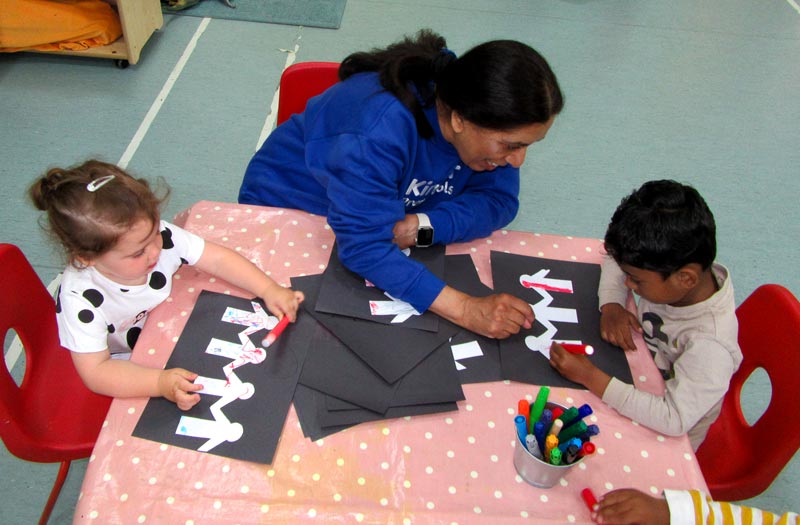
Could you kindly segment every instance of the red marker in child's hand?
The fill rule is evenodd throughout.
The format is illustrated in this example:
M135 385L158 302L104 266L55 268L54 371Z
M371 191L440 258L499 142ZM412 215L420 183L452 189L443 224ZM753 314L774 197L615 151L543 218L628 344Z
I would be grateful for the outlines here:
M594 352L594 348L590 345L577 344L563 343L556 343L561 346L567 351L573 354L584 355L592 355Z
M261 343L262 347L267 348L274 343L288 325L289 323L289 319L288 315L284 315L282 319L278 323L264 338Z

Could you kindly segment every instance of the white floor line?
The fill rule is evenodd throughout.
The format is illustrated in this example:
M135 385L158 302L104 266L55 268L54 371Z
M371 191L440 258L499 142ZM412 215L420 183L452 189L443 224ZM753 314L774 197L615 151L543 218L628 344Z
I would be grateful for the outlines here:
M181 73L189 58L193 52L200 37L206 29L211 19L212 18L204 17L185 49L150 108L118 163L121 168L125 169L141 143L164 102Z
M278 105L280 89L278 85L272 99L270 109L268 113L263 127L256 145L255 151L258 151L274 127L277 116ZM300 36L298 36L293 50L285 49L280 49L288 54L286 60L284 67L284 70L294 63L299 47Z
M13 369L22 353L24 349L18 336L15 336L9 347L8 351L5 355L6 368L10 371ZM60 285L62 274L59 274L47 287L48 292L54 297L57 289L57 287Z
M787 1L793 8L799 15L800 13L800 5L794 0L787 0Z

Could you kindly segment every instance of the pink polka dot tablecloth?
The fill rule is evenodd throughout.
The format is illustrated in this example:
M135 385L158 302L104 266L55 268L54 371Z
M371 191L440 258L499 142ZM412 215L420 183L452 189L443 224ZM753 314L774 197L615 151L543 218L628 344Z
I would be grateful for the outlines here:
M553 387L549 399L563 405L591 404L595 412L590 418L602 431L593 440L598 452L571 469L552 489L540 489L526 483L513 468L515 441L513 420L519 399L534 400L537 386L505 381L464 386L466 398L454 412L365 423L314 442L303 437L294 408L290 409L273 463L264 465L234 460L132 437L132 432L146 404L147 399L115 399L91 457L74 518L74 524L165 524L176 525L275 524L499 524L591 523L589 512L579 495L588 486L597 496L613 488L634 487L656 495L666 488L707 488L687 437L665 437L615 413L588 391ZM293 210L202 201L177 216L174 221L194 233L234 249L268 272L279 283L288 285L291 276L317 274L324 271L335 237L323 217ZM151 313L134 352L133 361L163 368L202 289L248 297L245 292L187 266L176 275L171 297ZM599 263L601 241L503 230L488 238L448 247L448 253L470 253L485 284L491 285L489 257L492 250L557 259ZM656 393L663 391L663 383L647 351L627 355L637 387Z

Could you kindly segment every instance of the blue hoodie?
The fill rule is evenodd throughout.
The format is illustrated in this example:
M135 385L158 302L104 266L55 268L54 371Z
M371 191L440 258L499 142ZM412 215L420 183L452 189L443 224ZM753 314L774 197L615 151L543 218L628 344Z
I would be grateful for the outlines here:
M419 136L413 115L395 96L383 89L376 73L360 73L336 84L320 95L309 100L304 113L295 115L274 130L248 165L240 191L238 202L300 209L326 217L336 236L340 259L347 268L367 279L394 297L408 302L420 312L427 310L446 284L422 265L406 257L392 241L394 225L409 213L427 213L434 228L434 242L445 245L487 236L510 222L518 211L519 170L509 165L485 172L475 172L462 163L455 148L443 138L434 106L425 111L435 136L427 140Z

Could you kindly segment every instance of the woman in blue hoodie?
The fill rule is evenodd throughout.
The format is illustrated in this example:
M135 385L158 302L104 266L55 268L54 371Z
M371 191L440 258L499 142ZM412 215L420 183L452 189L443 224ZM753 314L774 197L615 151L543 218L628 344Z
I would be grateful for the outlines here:
M339 257L344 265L394 297L408 302L420 313L428 309L469 330L489 337L504 338L532 325L534 317L529 303L504 293L477 298L455 290L400 251L405 247L468 241L488 235L512 221L518 211L519 171L528 147L544 138L564 103L556 77L543 57L530 47L517 41L497 40L478 45L459 58L446 48L445 39L427 29L387 47L349 55L339 68L340 82L308 101L307 107L274 130L247 166L238 202L300 209L325 216L336 235Z

